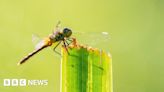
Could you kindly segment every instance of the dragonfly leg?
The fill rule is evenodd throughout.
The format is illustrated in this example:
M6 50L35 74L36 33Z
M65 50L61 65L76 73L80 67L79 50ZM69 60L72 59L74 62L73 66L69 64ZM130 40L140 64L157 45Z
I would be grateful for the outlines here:
M68 43L65 39L65 43L67 47L68 47L70 43Z
M55 50L57 46L62 42L60 41L53 49L53 51L60 55L62 54L60 53Z
M54 49L54 52L61 56L61 53L60 53Z
M64 47L66 50L68 54L69 54L67 46L65 42L65 40L63 40L64 46Z
M68 40L65 40L65 42L67 45L68 47L73 41L68 42Z
M73 38L67 38L67 40L72 42L73 40Z
M73 49L69 47L70 44L74 42L72 41L71 40L68 44L68 40L65 40L65 44L66 43L68 48Z
M68 46L73 42L73 38L68 38L64 40L66 41L65 42L67 45Z
M74 46L78 45L77 44L77 43L75 38L68 38L65 40L71 42L68 44L72 44Z

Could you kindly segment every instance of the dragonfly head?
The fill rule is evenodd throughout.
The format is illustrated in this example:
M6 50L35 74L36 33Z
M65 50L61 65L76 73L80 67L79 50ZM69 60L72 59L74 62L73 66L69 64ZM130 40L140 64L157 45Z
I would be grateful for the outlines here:
M71 29L67 28L64 28L63 31L64 36L66 37L70 37L72 33Z

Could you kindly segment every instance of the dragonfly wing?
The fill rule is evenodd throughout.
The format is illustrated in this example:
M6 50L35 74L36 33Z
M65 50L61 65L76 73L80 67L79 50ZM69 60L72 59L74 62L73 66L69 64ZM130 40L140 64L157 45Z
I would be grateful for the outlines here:
M109 43L110 37L109 33L107 32L79 32L75 31L77 32L73 32L72 37L75 37L77 40L78 41L83 44L90 45L95 45L107 42Z
M54 47L58 44L57 43L53 43L50 47L49 50L53 52L51 53L53 57L54 56L58 58L60 58L62 56L56 53L57 51L59 54L61 50L60 49L61 45L58 46L55 50L56 52L54 52ZM45 46L46 45L46 41L43 39L44 40L39 40L39 41L35 46L35 50L37 50ZM55 53L55 54L54 55L54 53Z
M37 49L38 49L44 46L45 45L45 41L38 36L39 35L33 34L32 37L32 42L34 45L36 50Z
M38 49L44 46L45 45L45 41L43 40L41 40L35 47L35 49Z
M32 34L32 42L34 45L35 46L39 43L40 43L42 39L36 34Z

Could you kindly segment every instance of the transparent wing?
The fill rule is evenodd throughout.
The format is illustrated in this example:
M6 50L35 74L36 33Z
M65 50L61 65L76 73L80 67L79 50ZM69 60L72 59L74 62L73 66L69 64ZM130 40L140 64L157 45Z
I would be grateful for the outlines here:
M108 32L79 32L75 31L77 32L73 32L72 37L75 37L79 43L87 45L94 45L92 46L97 45L103 43L107 43L105 42L109 43L110 39L110 36Z
M35 45L41 41L41 38L36 34L32 34L32 43Z
M34 45L35 49L38 49L45 45L45 43L44 39L35 34L33 34L32 37L32 42ZM53 43L51 47L50 45L50 48L46 48L49 49L50 53L48 53L58 58L59 58L62 56L59 54L61 50L60 51L61 44L59 45L58 46L55 50L54 52L54 48L57 44L58 43ZM58 31L53 31L54 33ZM56 28L55 30L57 30ZM60 30L59 28L58 30ZM51 51L52 51L52 52L51 53Z
M37 34L33 34L32 37L32 41L35 46L35 49L37 49L44 45L45 44L43 39L40 38ZM62 22L58 21L55 27L52 32L52 34L59 34L57 33L61 32L61 23Z
M96 48L107 50L109 50L108 47L109 49L110 35L108 32L80 32L76 31L74 32L73 30L72 37L76 38L78 43L81 44L89 46Z
M45 41L41 39L38 35L34 34L32 36L32 43L34 44L35 48L35 49L39 49L41 47L46 43L43 42Z

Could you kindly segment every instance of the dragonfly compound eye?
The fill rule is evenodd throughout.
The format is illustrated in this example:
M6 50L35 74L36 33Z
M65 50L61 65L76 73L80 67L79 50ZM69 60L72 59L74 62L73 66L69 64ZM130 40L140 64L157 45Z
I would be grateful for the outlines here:
M63 34L66 36L64 37L68 37L71 36L72 32L71 29L65 28L64 27Z

